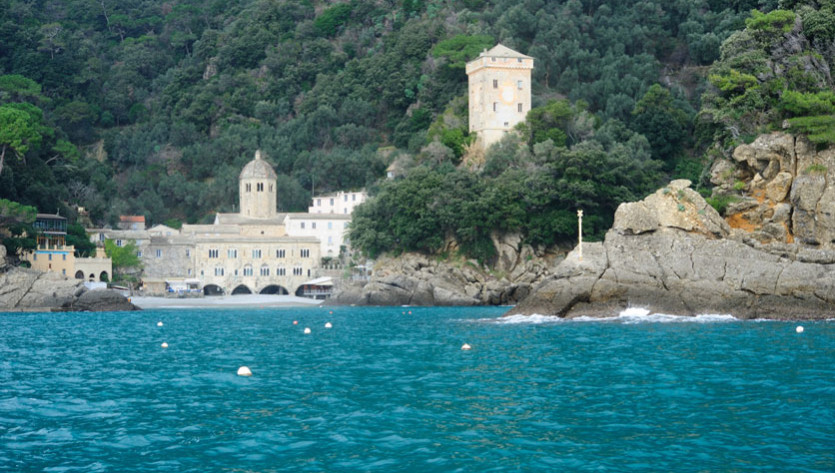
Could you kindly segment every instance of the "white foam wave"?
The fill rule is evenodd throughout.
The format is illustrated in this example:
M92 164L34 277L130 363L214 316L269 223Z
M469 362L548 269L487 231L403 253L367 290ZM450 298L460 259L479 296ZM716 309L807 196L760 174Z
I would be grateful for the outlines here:
M643 308L628 308L620 313L615 319L624 323L705 323L730 322L739 320L733 316L728 314L701 314L694 316L684 316L659 313L652 313L648 310Z
M557 316L536 314L528 315L515 314L509 316L501 317L495 320L498 324L540 324L561 322L565 320Z
M656 313L652 313L647 309L633 306L622 311L617 315L605 317L580 316L569 319L561 318L556 316L539 314L527 315L518 314L497 318L495 322L501 324L538 324L568 322L617 322L626 324L649 323L717 323L739 321L734 316L727 314L702 314L694 316L685 316Z

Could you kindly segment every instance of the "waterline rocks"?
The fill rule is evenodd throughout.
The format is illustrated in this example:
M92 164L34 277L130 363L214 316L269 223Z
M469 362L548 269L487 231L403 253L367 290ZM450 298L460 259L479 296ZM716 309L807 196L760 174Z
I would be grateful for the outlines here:
M43 272L32 269L7 266L2 266L0 270L0 311L94 311L139 310L118 292L109 290L88 290L81 280L67 278L55 272Z
M639 203L622 204L616 213L614 226L606 235L603 243L584 244L582 261L575 249L556 268L554 274L536 287L531 294L508 314L551 314L563 317L609 315L629 307L644 307L653 312L683 315L726 313L741 318L774 318L799 319L828 317L835 309L835 257L828 252L788 245L768 247L744 237L731 237L727 227L713 208L709 207L699 195L686 189L688 181L675 181Z
M84 292L78 298L68 302L62 306L62 310L73 311L98 312L105 311L126 311L141 310L119 292L109 289L98 289Z
M529 294L532 287L549 274L548 267L553 265L554 255L536 255L532 249L521 245L521 239L513 236L493 242L498 250L497 262L493 270L488 270L471 260L441 260L435 257L416 254L406 254L396 257L385 257L378 260L373 275L368 282L362 285L347 285L342 287L327 304L395 306L399 305L442 306L504 305L517 303Z

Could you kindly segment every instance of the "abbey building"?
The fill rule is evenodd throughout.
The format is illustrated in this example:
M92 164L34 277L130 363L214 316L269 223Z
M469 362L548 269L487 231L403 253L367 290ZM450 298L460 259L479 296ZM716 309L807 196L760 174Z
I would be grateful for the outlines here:
M114 239L118 247L135 240L144 268L141 276L147 292L202 291L205 295L250 293L303 295L300 291L307 282L318 277L323 256L337 257L345 241L344 235L350 220L350 213L276 213L276 173L258 150L254 159L245 166L239 176L239 213L218 213L213 224L184 224L180 230L160 225L144 230L115 230L99 229L89 231L95 240Z

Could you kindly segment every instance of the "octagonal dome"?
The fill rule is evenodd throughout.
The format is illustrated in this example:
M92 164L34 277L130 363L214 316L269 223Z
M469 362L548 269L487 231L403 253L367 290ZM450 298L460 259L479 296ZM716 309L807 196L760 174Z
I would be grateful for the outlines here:
M262 159L260 149L255 154L255 159L245 165L240 175L239 179L268 179L273 181L277 179L277 175L271 165Z

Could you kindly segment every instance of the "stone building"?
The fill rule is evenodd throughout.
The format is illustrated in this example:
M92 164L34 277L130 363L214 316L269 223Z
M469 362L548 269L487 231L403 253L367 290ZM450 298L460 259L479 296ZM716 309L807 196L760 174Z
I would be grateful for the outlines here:
M114 240L117 246L123 246L129 241L135 241L143 267L142 278L150 292L198 289L209 295L251 293L274 294L297 294L307 280L317 277L322 254L321 240L314 235L287 233L289 214L276 213L276 173L258 151L239 176L239 213L218 213L213 224L185 224L178 230L160 224L150 229L126 230L93 229L88 231L94 241ZM345 215L329 215L330 219L344 225Z
M477 142L485 150L498 141L518 123L524 121L531 108L531 71L534 66L534 59L499 44L489 50L485 50L475 59L465 64L469 83L469 131L477 133Z

